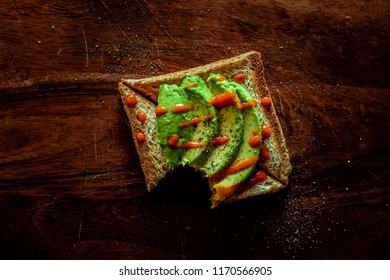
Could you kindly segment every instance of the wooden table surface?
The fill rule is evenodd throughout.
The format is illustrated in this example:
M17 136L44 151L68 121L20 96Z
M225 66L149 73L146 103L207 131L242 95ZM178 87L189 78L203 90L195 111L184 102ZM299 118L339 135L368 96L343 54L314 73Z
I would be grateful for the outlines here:
M142 0L58 1L7 0L0 3L0 235L0 257L7 259L378 259L389 258L390 240L389 136L390 82L389 38L390 8L388 1L283 0L245 1L151 1ZM117 90L117 83L121 77L144 77L176 71L233 56L252 50L261 51L267 80L285 134L293 165L290 186L279 193L249 199L210 210L208 183L197 173L187 170L172 174L155 191L148 193Z

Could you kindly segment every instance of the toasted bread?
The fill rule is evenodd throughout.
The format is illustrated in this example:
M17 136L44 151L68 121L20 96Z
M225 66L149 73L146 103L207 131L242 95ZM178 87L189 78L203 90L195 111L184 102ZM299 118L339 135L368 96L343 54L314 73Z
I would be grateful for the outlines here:
M257 52L249 52L238 56L222 60L198 67L159 76L140 79L123 79L119 83L119 89L126 114L128 118L148 190L153 190L171 169L163 153L157 137L158 133L156 123L157 118L155 112L159 91L160 84L179 84L189 75L197 75L206 81L210 73L217 73L231 79L236 73L244 74L246 78L241 84L253 95L257 107L265 122L272 132L270 137L263 141L269 152L269 160L257 164L268 174L267 178L249 187L238 188L234 193L222 200L216 199L214 191L212 198L212 208L223 202L230 202L235 200L278 191L288 185L288 178L292 168L286 143L281 126L274 107L272 103L266 107L261 106L261 99L265 97L271 98L264 76L261 55ZM140 111L145 112L147 117L146 122L141 122L137 119L137 115ZM127 98L131 95L136 97L137 103L129 107ZM142 132L145 136L145 140L141 141L136 137Z

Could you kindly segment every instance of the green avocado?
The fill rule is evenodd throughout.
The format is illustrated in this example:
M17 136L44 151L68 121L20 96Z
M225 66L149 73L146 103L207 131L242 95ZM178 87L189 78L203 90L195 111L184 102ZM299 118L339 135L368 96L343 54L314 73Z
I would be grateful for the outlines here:
M159 90L158 105L166 109L165 113L157 117L158 139L164 154L171 168L188 165L199 169L207 178L213 178L213 188L226 194L230 191L223 191L235 186L247 179L254 170L260 151L260 145L251 145L251 138L255 136L261 136L261 125L264 121L264 116L259 111L251 93L238 83L227 80L218 74L210 74L206 84L199 76L189 75L183 81L180 87L175 84L170 85L162 84ZM220 105L212 98L227 92L235 92L227 104ZM171 112L177 104L189 105L189 109L182 112ZM217 137L225 137L229 141L220 145L213 145L213 140ZM168 139L173 135L177 135L179 139L176 146L168 145ZM185 147L188 143L204 144L191 149ZM222 195L219 199L225 199Z
M196 143L203 143L207 146L187 150L183 156L183 163L193 167L198 167L204 163L210 155L213 149L211 142L217 134L219 125L217 111L214 107L209 105L209 101L213 96L203 80L198 76L187 76L183 81L181 86L186 92L194 107L194 118L198 118L200 121L196 126L194 133L190 141Z
M173 135L179 135L179 140L178 145L188 142L192 137L194 131L194 127L190 126L182 128L179 128L179 124L193 118L194 114L193 110L182 113L172 113L172 109L175 105L180 104L186 105L191 104L187 94L184 89L174 84L170 85L162 84L159 89L158 102L158 106L166 107L167 113L157 117L157 123L158 139L164 155L167 159L169 165L172 169L176 166L183 164L182 157L184 150L177 147L170 147L168 144L168 138Z
M258 135L261 135L261 131L260 127L263 122L260 118L258 110L255 106L243 110L244 119L244 123L243 140L238 153L231 165L232 166L245 160L258 157L259 156L260 148L259 146L253 148L250 144L250 140L253 135L254 130L258 131ZM215 184L213 188L227 188L238 184L248 178L253 171L256 165L255 161L251 166L245 168L238 172L228 175L220 181ZM240 99L244 103L250 102L253 98L251 94L243 87L239 84L235 82L229 82L230 88L233 88Z
M218 136L224 136L229 138L228 142L222 145L216 146L208 159L203 166L200 167L200 170L205 173L208 178L220 172L230 164L235 158L241 146L244 127L244 120L242 111L232 104L231 106L219 109L218 111L219 127ZM207 80L211 92L215 96L228 91L234 90L228 81L219 81L219 74L211 74Z

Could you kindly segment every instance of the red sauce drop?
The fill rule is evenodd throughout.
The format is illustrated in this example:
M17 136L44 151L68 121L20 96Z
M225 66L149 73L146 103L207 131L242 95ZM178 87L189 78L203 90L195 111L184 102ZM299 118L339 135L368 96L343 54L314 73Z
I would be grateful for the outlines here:
M193 107L192 105L181 104L177 104L173 106L171 110L173 114L184 113L190 111L194 108Z
M251 177L240 183L236 187L240 189L240 192L244 192L244 191L249 189L258 184L265 181L267 179L268 175L264 170L256 170L251 176Z
M238 83L242 83L246 80L247 76L245 73L239 73L235 74L232 78L232 80Z
M257 162L259 158L257 157L252 157L250 158L244 159L237 163L228 167L225 171L228 175L236 173L251 166Z
M235 92L231 91L230 91L214 96L211 100L211 105L214 106L219 109L227 107L233 105L237 103L237 100Z
M251 101L244 103L243 103L238 107L243 110L250 108L251 108L257 105L257 103L253 98Z
M192 119L181 123L177 126L180 128L182 128L190 126L199 124L202 120L200 118L196 117Z
M233 174L245 169L248 168L256 163L259 159L259 157L253 157L245 159L244 159L236 163L231 165L221 172L213 176L213 180L216 182L218 182L225 178L227 176L231 174Z
M262 136L260 135L253 135L249 140L249 145L254 148L255 148L259 147L262 142Z
M256 183L264 182L267 178L268 175L267 174L264 170L260 170L256 172L250 180L250 183L254 185L258 184Z
M265 162L270 158L270 154L268 148L264 145L260 147L260 161Z
M202 122L203 121L208 121L215 117L214 116L213 114L208 114L202 118L196 117L190 120L183 122L178 125L179 128L182 128L194 125L194 126Z
M137 104L137 99L135 95L131 94L127 97L126 101L128 106L133 107Z
M167 109L165 107L161 106L157 106L155 109L155 113L157 117L158 117L166 113L167 111Z
M229 141L229 137L225 136L221 136L217 137L211 141L211 144L216 145L222 145L228 142Z
M268 97L264 97L261 99L261 103L263 107L269 107L271 104L271 99Z
M187 142L189 143L185 143L181 145L182 148L186 150L199 148L204 147L208 144L201 142Z
M268 139L271 135L271 131L269 127L265 125L263 125L262 128L262 135L264 139Z
M169 147L172 148L178 148L179 136L180 135L175 134L170 136L169 137L167 141Z
M140 143L146 142L145 141L145 135L142 133L138 133L136 136L137 141Z
M138 121L140 121L142 124L145 123L145 122L147 118L147 116L145 112L142 111L138 113L137 117Z
M213 114L209 114L205 116L204 116L203 120L206 121L208 121L214 118L214 115Z

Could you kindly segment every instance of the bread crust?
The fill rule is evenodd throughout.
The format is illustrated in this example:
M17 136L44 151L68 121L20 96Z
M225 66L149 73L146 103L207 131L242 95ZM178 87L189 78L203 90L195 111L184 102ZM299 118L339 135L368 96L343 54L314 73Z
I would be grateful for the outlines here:
M139 79L123 79L119 84L119 89L132 132L144 174L148 190L153 189L169 170L166 160L159 146L151 148L149 146L138 143L135 136L142 128L136 120L134 110L129 110L125 100L130 93L140 96L141 103L149 103L152 107L157 105L157 101L159 86L163 83L180 85L183 79L190 74L197 75L206 80L210 73L219 73L231 78L234 74L245 72L247 76L246 87L251 89L251 93L259 105L262 98L266 96L272 99L264 77L264 70L260 53L253 51L238 56L218 61L205 65L181 71L158 76ZM270 128L272 132L271 136L266 143L275 147L273 151L276 164L268 162L264 163L262 167L269 175L265 181L249 189L234 195L223 201L212 201L212 207L216 207L221 203L234 201L235 200L262 194L276 192L288 185L288 177L292 170L289 154L281 126L273 103L267 108L258 108L265 113L267 124ZM150 157L150 153L155 153L157 159L162 162L161 166L150 166L153 161Z
M126 115L128 119L136 149L139 157L141 166L145 179L146 184L148 191L152 190L165 177L166 173L170 171L167 161L163 154L157 139L157 131L155 119L154 119L149 116L154 115L155 105L141 95L136 96L138 101L134 108L130 109L127 105L127 97L132 94L137 94L130 88L123 83L119 83L119 90L121 94L121 98ZM143 123L137 119L137 114L141 111L145 112L147 116L147 120ZM137 134L142 132L145 136L145 142L140 143L137 139Z
M272 132L272 136L265 141L272 141L274 146L278 147L277 151L281 164L280 168L277 170L270 168L268 161L263 166L270 174L280 181L286 185L288 184L289 176L292 170L289 153L281 125L277 115L275 107L274 107L271 95L264 77L264 70L260 54L258 53L250 57L251 69L258 69L258 71L253 72L254 78L253 80L260 100L264 97L269 97L271 100L271 105L267 108L262 108L265 114L268 121L268 125Z

